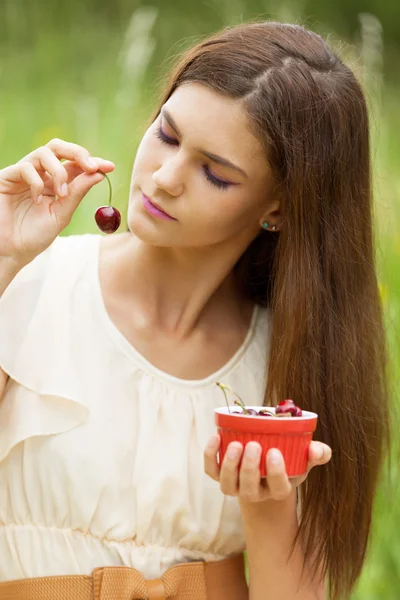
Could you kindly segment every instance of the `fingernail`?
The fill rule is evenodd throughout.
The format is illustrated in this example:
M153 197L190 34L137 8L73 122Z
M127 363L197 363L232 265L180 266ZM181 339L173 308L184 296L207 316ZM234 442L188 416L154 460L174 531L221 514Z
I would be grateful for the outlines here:
M65 183L64 182L61 186L60 190L62 195L65 196L69 195L68 194L68 185Z
M321 446L317 446L314 450L314 458L318 460L322 458L323 454L323 448L322 450Z
M227 455L229 459L237 459L240 453L240 449L238 447L234 446L230 446L227 451Z
M208 445L208 447L211 449L215 449L217 446L219 442L219 438L218 436L214 436L209 440Z
M258 445L250 443L248 443L246 447L246 455L250 458L257 458L260 454L260 449Z
M88 166L91 168L96 168L97 166L97 164L95 160L91 158L88 158L87 161Z
M269 462L272 464L277 465L277 466L282 464L282 458L281 454L278 450L272 449L268 454Z

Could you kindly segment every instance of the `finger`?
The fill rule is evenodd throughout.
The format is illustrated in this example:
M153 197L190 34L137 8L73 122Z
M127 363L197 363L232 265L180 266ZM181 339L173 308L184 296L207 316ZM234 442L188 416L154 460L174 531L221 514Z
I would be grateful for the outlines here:
M49 142L44 146L33 151L21 160L27 160L32 162L36 168L40 168L40 164L37 157L43 152L43 148L49 149L59 161L64 160L70 160L78 163L84 172L94 173L99 167L99 161L93 158L87 149L76 144L55 138ZM103 170L108 168L108 165L116 166L111 161L107 161L104 159L100 159L100 165Z
M204 451L204 470L206 474L210 476L213 480L219 481L219 475L220 471L218 463L217 456L220 445L220 436L216 433L208 442Z
M64 197L68 195L67 180L67 173L63 165L50 149L50 148L44 146L39 148L22 160L25 162L31 162L36 169L47 171L52 176L54 184L54 192L61 197Z
M73 180L84 172L79 164L74 161L67 161L62 163L67 173L67 185L69 185ZM44 192L46 194L54 195L54 183L52 177L47 174L45 170L38 170L39 175L40 175L45 183L45 187ZM111 162L101 158L97 157L93 157L98 163L99 168L98 170L105 173L110 173L115 169L115 165Z
M83 199L93 186L103 181L104 175L97 171L92 174L84 173L75 178L69 186L69 191L68 196L52 204L52 209L57 217L61 227L64 228L69 224L74 213Z
M90 152L85 148L79 145L56 138L46 144L59 159L73 160L80 165L83 171L92 173L99 169L99 160L102 166L111 165L115 168L115 164L104 159L97 159L91 156Z
M242 444L238 442L231 442L228 447L223 460L220 471L220 487L222 492L227 495L237 496L239 489L239 465L242 454L243 448Z
M275 500L282 500L288 497L292 490L291 484L287 476L283 457L281 452L277 449L273 448L268 451L266 459L267 473L267 482L271 498Z
M97 165L97 171L103 171L103 173L111 173L115 168L115 164L111 160L107 160L98 156L93 156L91 157ZM72 176L76 170L78 175L82 173L82 169L79 164L74 161L69 161L63 164L69 173L70 171Z
M20 162L2 170L2 177L7 181L14 184L24 182L30 187L32 200L35 203L40 204L41 199L40 196L43 192L44 184L42 179L34 167L31 162Z
M244 501L251 502L257 502L261 500L260 475L261 444L254 442L250 442L246 444L242 462L239 474L239 495Z
M68 186L68 198L63 199L62 203L71 203L72 200L73 210L75 210L81 201L90 190L95 185L99 183L104 180L104 175L100 171L96 171L91 174L83 172L74 179L72 181Z
M76 177L84 172L82 168L79 164L74 161L67 161L62 163L68 175L67 182L69 185ZM97 157L92 158L97 162L99 170L105 173L110 173L115 169L115 165L110 161Z
M332 452L331 448L327 445L321 442L315 441L311 441L309 448L308 460L308 464L307 468L308 472L315 466L325 464L330 461L332 456Z

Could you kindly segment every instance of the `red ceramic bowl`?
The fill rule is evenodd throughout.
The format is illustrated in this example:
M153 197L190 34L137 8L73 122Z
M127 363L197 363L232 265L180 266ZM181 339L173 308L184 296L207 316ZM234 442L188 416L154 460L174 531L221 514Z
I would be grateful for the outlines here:
M215 420L221 439L219 454L221 465L229 443L236 441L240 442L244 447L250 441L255 441L261 444L262 452L260 463L260 472L262 477L266 477L266 455L269 449L276 448L282 452L285 461L286 471L289 477L301 476L306 473L308 460L308 449L317 425L318 414L302 410L302 417L281 418L267 417L229 413L227 407L215 408ZM275 407L245 406L257 410L265 407L275 413ZM231 411L237 409L231 407Z

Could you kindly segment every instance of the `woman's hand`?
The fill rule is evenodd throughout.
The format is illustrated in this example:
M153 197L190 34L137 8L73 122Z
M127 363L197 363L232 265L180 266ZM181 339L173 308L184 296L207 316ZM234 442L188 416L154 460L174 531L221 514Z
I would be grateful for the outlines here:
M261 445L256 442L248 442L243 453L243 445L238 442L230 442L221 467L219 466L217 456L220 444L220 434L215 434L209 441L204 452L204 465L205 473L220 484L221 491L226 495L237 496L241 501L254 503L269 500L284 500L305 480L312 467L328 463L332 455L331 448L325 444L317 441L312 441L309 448L309 459L306 472L303 476L292 478L287 476L282 453L276 449L270 449L266 456L267 478L261 478L259 466L261 453ZM242 455L243 459L239 471L239 466Z
M54 138L47 144L31 152L15 164L0 170L0 261L27 264L48 247L69 223L80 202L92 187L103 180L104 176L97 171L110 172L116 167L112 162L91 156L88 150L78 145Z

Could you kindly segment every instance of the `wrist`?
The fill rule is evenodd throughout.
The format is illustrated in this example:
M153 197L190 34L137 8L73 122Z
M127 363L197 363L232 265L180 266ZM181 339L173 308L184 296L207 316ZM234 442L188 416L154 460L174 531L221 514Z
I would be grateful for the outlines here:
M239 499L239 504L243 518L260 518L264 520L269 518L273 520L278 515L281 517L290 516L296 513L296 506L297 496L296 489L293 489L287 498L282 499L282 500L268 499L262 502L248 502L240 498Z
M20 270L24 266L22 260L16 257L12 256L0 256L0 268L4 270L7 270L11 272L16 270Z

